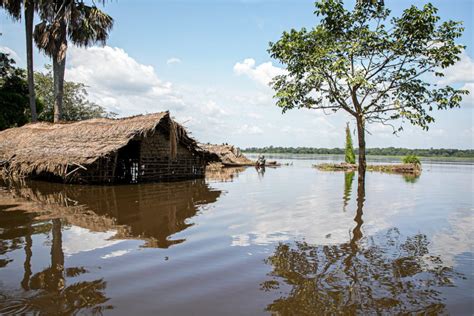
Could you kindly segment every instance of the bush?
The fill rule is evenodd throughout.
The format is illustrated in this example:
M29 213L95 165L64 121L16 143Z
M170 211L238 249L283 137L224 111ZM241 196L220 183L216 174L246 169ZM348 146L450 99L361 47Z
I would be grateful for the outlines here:
M419 158L415 155L408 155L402 158L402 162L406 164L414 164L418 166L422 165L421 164L421 162Z

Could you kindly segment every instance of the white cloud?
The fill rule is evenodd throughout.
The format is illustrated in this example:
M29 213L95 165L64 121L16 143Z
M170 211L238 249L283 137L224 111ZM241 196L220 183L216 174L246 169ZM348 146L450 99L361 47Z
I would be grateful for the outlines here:
M288 126L284 126L281 130L283 133L294 134L298 135L304 134L308 132L306 129L300 127L296 127L290 126L286 125Z
M206 102L202 108L202 112L207 115L209 115L215 117L219 117L228 115L229 113L219 106L213 100L209 100L211 101Z
M275 66L273 66L272 62L266 62L261 64L257 66L255 60L251 58L247 58L242 62L238 62L234 65L233 69L235 74L240 75L245 75L252 79L260 84L267 86L270 82L275 76L280 75L286 73L286 70Z
M467 107L474 108L474 82L468 82L467 84L466 82L462 88L469 91L469 95L464 95L463 97L462 106Z
M4 46L0 46L0 52L4 53L9 54L9 57L15 60L16 63L20 63L21 62L21 58L19 56L15 51L8 47Z
M66 256L69 256L81 252L86 252L94 250L111 246L121 242L121 240L111 240L112 237L116 235L117 231L113 230L106 232L92 232L87 229L76 226L73 226L69 229L65 230L63 237L63 250Z
M252 112L251 112L246 115L250 118L257 119L261 119L262 117L262 115L258 113Z
M273 102L272 101L272 94L267 91L265 93L258 91L252 91L252 93L241 93L237 95L234 96L233 100L240 103L250 105L264 106L268 106L269 105L274 106Z
M247 134L252 135L263 134L263 130L259 127L254 125L243 124L245 125L240 126L240 127L237 132L239 134Z
M117 257L125 255L131 252L131 249L126 249L128 250L119 250L113 251L109 253L102 256L100 257L103 259L108 259Z
M439 84L447 84L469 82L474 82L474 60L463 51L460 61L454 65L444 70L445 76L439 79Z
M174 64L178 64L182 62L181 59L180 59L176 57L171 57L173 58L170 58L165 62L169 65Z
M68 51L68 67L66 71L66 80L81 82L89 86L88 90L91 97L94 101L121 115L156 112L167 110L178 110L184 106L182 98L176 92L170 82L165 82L158 77L153 66L140 64L122 49L106 46L102 47L79 48L71 47Z
M105 46L101 47L81 48L73 47L69 50L68 67L66 71L66 80L81 82L87 85L90 99L95 102L122 116L151 113L170 110L172 116L178 121L184 123L198 140L206 142L216 138L220 141L224 141L225 135L214 136L230 123L224 120L233 112L216 89L203 89L196 86L187 87L183 86L177 86L160 78L153 66L142 64L130 56L122 49ZM225 108L218 104L226 104Z

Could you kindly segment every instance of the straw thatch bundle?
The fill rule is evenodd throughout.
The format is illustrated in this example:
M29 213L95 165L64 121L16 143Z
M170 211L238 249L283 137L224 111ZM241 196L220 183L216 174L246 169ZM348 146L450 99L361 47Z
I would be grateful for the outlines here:
M225 145L203 144L198 145L205 150L218 156L219 158L219 162L246 165L253 165L256 163L249 159L241 153L239 149L234 146L230 145Z
M112 119L100 118L71 123L52 124L43 122L25 125L21 127L8 129L0 132L0 160L5 171L12 175L20 175L39 174L46 172L65 178L69 169L82 168L93 163L102 157L115 154L121 148L127 145L132 139L154 133L158 126L169 131L171 152L172 156L176 154L176 147L178 142L194 151L202 151L194 140L187 136L185 129L170 118L169 111L120 119Z

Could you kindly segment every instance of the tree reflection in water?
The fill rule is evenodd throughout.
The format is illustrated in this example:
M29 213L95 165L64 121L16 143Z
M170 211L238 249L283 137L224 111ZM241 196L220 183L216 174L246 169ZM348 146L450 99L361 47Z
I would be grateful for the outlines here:
M352 190L352 185L355 172L353 171L351 172L344 172L344 186L343 205L343 210L345 213L346 209L346 208L349 202Z
M52 232L51 255L51 265L44 270L33 275L31 269L31 260L33 256L32 247L32 233L44 233L44 229L34 230L31 221L28 225L24 239L25 249L24 275L20 285L25 291L20 299L17 295L10 295L6 293L0 293L0 314L13 314L68 315L86 311L90 314L101 314L103 310L113 308L109 305L102 305L109 300L104 293L106 282L101 279L90 281L80 281L67 286L67 278L76 277L88 271L81 267L75 267L65 268L64 253L62 247L62 224L60 219L52 219L52 226L48 225ZM2 231L9 231L2 227ZM17 216L22 212L16 212Z
M412 313L437 314L446 310L441 297L440 287L453 286L454 278L462 276L444 265L440 257L429 253L429 241L426 235L418 234L404 238L396 228L389 229L383 236L363 237L362 229L363 219L363 208L365 197L365 177L359 177L356 215L354 219L356 223L348 242L336 245L310 245L305 242L297 242L293 245L280 243L270 257L264 261L274 269L268 274L271 279L261 283L261 289L267 291L280 289L281 282L290 287L289 292L268 305L266 310L276 314L287 315L301 315L342 313L347 314Z
M421 174L403 174L403 179L408 183L416 183L419 179Z

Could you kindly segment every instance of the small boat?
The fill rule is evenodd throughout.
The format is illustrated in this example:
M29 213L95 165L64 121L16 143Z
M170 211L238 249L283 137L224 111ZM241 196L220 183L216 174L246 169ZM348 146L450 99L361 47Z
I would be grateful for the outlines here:
M246 167L255 166L255 163L248 163L244 164L240 163L223 163L221 164L225 167Z
M274 168L283 166L279 163L275 163L277 162L271 164L269 163L265 164L265 166L263 167Z

